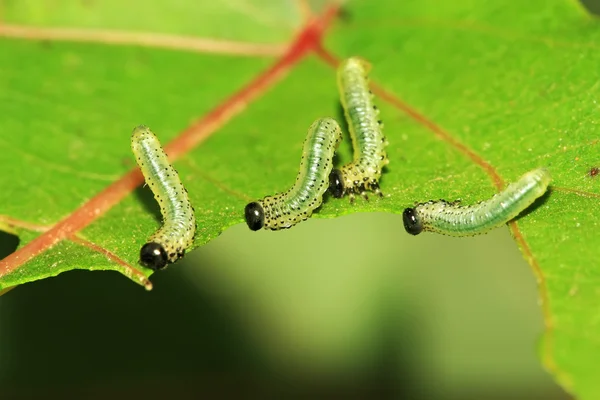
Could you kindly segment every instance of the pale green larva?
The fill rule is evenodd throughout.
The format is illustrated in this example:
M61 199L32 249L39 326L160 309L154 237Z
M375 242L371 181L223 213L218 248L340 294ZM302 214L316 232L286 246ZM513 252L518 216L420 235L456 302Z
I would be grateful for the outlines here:
M174 168L170 164L168 159L157 138L148 127L141 125L134 129L131 138L131 147L137 162L146 181L159 204L164 221L162 227L149 238L147 243L140 249L140 261L142 265L155 270L165 267L167 263L173 263L183 256L185 252L192 244L196 229L196 222L193 208L190 203L187 192Z
M273 230L289 228L300 222L305 220L311 215L313 211L321 205L323 196L328 188L328 177L333 167L333 158L335 151L342 139L341 127L333 118L321 118L314 122L310 127L304 143L300 168L295 183L289 190L248 204L245 208L245 219L249 228L255 231L263 228Z
M442 200L438 201L431 201L417 205L413 208L406 208L403 213L404 226L407 232L413 235L417 235L423 231L429 231L454 236L470 236L484 233L494 228L504 225L518 215L535 201L539 197L545 193L551 180L549 172L544 168L540 168L531 171L522 176L517 182L512 183L505 189L488 200L483 201L475 205L462 206Z
M373 102L373 96L369 88L368 76L371 66L367 61L357 57L352 57L342 62L338 68L337 77L341 101L344 111L353 145L354 155L353 161L339 169L334 169L330 175L330 192L335 198L340 198L348 193L351 203L354 199L355 194L359 194L368 199L366 191L372 191L382 197L379 185L379 180L381 176L383 167L389 163L385 149L388 143L382 132L382 122L379 118L379 111Z

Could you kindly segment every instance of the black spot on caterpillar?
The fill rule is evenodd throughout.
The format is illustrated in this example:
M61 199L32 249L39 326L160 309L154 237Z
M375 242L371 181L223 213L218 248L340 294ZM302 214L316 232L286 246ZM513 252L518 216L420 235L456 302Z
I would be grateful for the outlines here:
M196 229L196 222L193 208L190 203L187 192L174 168L170 164L167 157L158 140L148 127L141 125L134 129L131 138L131 147L137 163L146 181L153 193L160 207L164 220L163 226L149 238L147 243L140 249L140 260L141 264L154 270L164 268L167 263L173 263L183 256L185 252L192 244Z
M282 193L266 197L261 200L246 205L244 214L247 225L250 229L255 231L263 228L273 230L289 228L304 220L308 219L314 210L321 205L323 196L328 188L328 177L333 167L333 158L335 151L342 139L341 129L336 121L331 118L322 118L315 121L310 127L304 143L300 168L294 185L288 190Z

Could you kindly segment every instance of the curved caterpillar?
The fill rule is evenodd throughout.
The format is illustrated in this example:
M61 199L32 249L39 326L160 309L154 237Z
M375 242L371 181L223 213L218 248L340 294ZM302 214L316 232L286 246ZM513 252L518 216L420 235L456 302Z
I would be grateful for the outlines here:
M413 208L406 208L403 213L403 219L405 230L414 236L424 231L434 232L454 236L465 236L481 234L507 223L518 215L538 198L545 193L551 180L549 172L544 168L539 168L531 171L522 176L517 182L512 183L505 189L491 198L475 205L461 206L441 200L418 204Z
M247 225L253 232L262 228L273 230L289 228L300 222L305 220L311 215L313 211L321 205L323 196L328 188L328 176L333 167L333 158L335 151L342 139L341 127L333 118L322 118L317 120L310 126L304 144L300 168L294 185L285 192L264 198L246 205L244 214Z
M368 200L367 191L372 191L382 197L378 182L382 172L382 168L389 163L385 149L388 143L382 132L382 122L379 118L379 111L373 102L373 96L369 88L368 76L371 66L367 61L357 57L352 57L342 62L338 69L337 78L341 101L344 111L353 145L354 153L354 160L340 169L334 169L330 175L330 193L338 199L349 193L349 199L353 203L355 194L359 194Z
M160 207L161 213L164 219L163 226L149 238L147 243L140 249L140 260L141 264L154 270L160 269L184 256L185 250L192 245L196 229L196 222L193 208L190 203L187 192L182 183L175 169L171 166L165 153L156 137L148 127L141 125L134 129L131 138L131 147L143 175Z

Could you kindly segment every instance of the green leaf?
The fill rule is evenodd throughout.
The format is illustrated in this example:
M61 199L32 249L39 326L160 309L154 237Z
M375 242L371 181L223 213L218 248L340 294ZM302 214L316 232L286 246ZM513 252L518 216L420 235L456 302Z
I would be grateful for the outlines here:
M301 7L287 2L243 9L214 2L180 9L168 2L130 2L60 2L8 1L2 11L6 24L44 28L27 30L34 39L0 38L0 149L3 155L3 189L0 193L0 228L19 236L21 249L37 237L53 243L44 231L69 215L136 166L128 146L132 127L146 123L165 145L191 125L194 132L206 130L202 144L181 155L182 143L172 146L178 158L175 164L195 205L199 230L194 244L199 247L233 224L243 223L242 210L247 202L288 188L296 175L302 143L311 121L324 116L341 118L334 72L319 51L293 61L243 105L228 100L279 59L278 50L292 44L304 21ZM358 1L348 3L324 40L325 51L339 58L359 54L373 63L372 78L383 90L377 100L388 138L390 163L380 183L386 198L365 202L327 199L315 217L333 217L360 211L401 212L408 204L431 199L461 199L465 205L489 197L497 190L493 183L512 181L534 167L548 166L554 178L551 192L511 226L518 245L538 276L546 330L540 349L543 363L566 389L586 400L600 397L594 370L600 351L598 344L595 278L597 273L600 176L590 177L589 170L600 163L597 123L600 74L598 48L600 27L577 3L568 0L536 1L526 3L443 1L374 2ZM131 275L132 270L115 259L136 267L139 248L160 223L160 214L148 188L138 188L89 224L0 279L1 289L75 269L106 269ZM190 36L272 46L254 56L232 48L230 41L207 53L163 48L162 36L148 35L146 46L116 45L106 31L130 38L121 31ZM80 28L82 44L61 31L69 40L49 40L55 28ZM351 159L351 146L347 139L338 151L340 164ZM216 110L227 110L218 118L194 122ZM139 283L152 273L140 267ZM91 29L103 29L94 39L86 36ZM142 3L149 17L138 16ZM175 35L181 48L188 42Z

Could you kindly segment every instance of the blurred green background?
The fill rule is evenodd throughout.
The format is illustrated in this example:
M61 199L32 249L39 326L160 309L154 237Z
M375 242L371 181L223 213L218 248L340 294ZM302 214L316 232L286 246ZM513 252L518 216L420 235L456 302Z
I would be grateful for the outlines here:
M252 232L242 225L234 226L205 246L189 254L183 261L152 277L155 289L148 293L116 273L67 272L59 277L22 286L0 297L0 386L3 398L128 398L134 395L155 398L195 398L201 394L209 396L277 397L291 394L310 397L330 393L354 398L469 399L562 399L568 398L539 364L536 347L543 326L533 274L516 247L505 227L476 238L458 239L427 234L415 237L405 234L399 214L356 214L331 220L310 220L284 232Z

